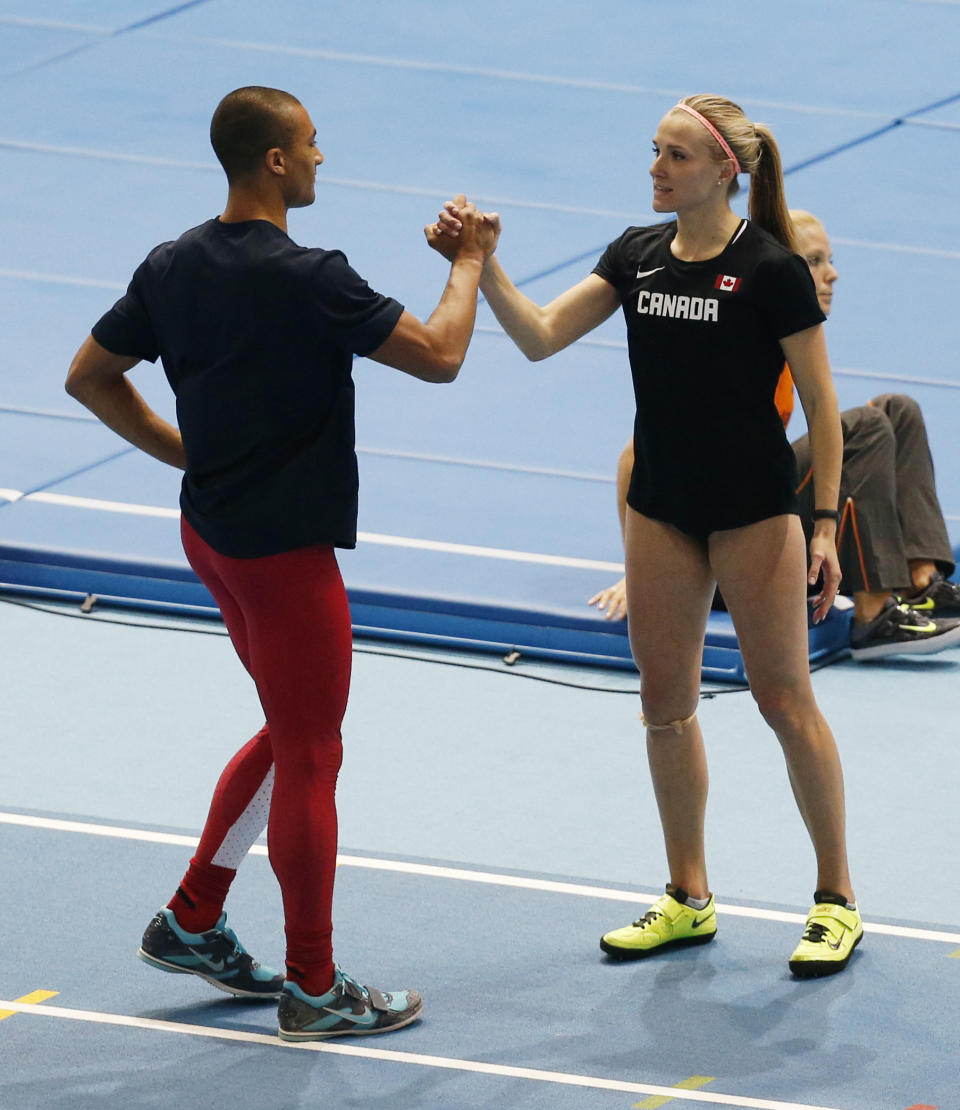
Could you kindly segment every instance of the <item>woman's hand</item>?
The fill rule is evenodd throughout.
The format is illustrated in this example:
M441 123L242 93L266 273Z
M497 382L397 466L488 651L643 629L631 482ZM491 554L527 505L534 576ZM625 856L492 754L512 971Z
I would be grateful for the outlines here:
M606 611L605 615L607 620L616 620L623 619L627 613L625 576L612 586L601 591L589 600L588 604L596 606L599 611Z
M808 585L814 585L820 580L821 588L818 594L812 598L814 623L820 623L828 614L835 600L841 580L841 572L836 549L836 525L831 521L818 521L810 544L810 564L808 576Z
M446 202L435 223L428 225L424 230L428 245L450 261L456 258L462 246L478 246L486 259L496 249L501 231L500 216L496 213L481 213L460 194L452 200Z

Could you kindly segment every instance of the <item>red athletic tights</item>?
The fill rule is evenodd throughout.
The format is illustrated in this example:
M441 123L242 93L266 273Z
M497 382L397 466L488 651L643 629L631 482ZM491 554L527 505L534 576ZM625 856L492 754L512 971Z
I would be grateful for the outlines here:
M208 546L185 520L181 522L183 545L192 566L216 600L237 653L256 684L267 723L230 761L219 780L197 853L172 905L182 926L195 932L214 924L237 866L268 820L269 858L282 891L287 941L287 975L311 995L325 993L332 981L332 901L337 847L336 782L342 759L341 726L349 690L352 642L349 606L332 546L314 546L263 558L239 559L221 555Z

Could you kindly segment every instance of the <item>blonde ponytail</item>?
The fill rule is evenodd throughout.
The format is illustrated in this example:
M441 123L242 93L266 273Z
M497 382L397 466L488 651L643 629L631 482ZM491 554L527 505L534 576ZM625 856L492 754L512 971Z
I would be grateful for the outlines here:
M748 206L750 219L770 234L791 251L796 251L796 237L787 206L780 153L772 132L765 124L759 123L754 125L758 144L757 164L752 172Z

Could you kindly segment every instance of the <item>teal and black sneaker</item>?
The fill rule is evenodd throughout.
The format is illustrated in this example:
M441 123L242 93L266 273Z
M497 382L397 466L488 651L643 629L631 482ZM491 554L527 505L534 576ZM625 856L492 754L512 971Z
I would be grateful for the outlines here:
M284 985L278 1009L279 1038L290 1041L318 1040L341 1035L365 1035L388 1032L406 1026L418 1018L422 1009L422 998L416 990L406 990L387 993L362 985L342 972L337 965L331 990L321 996L310 996L289 980Z
M189 933L180 927L172 911L165 907L158 911L144 933L138 956L152 966L164 971L197 975L219 989L236 996L255 999L276 999L282 994L284 979L280 973L259 964L249 955L232 930L226 926L226 913L222 914L216 925L202 934Z

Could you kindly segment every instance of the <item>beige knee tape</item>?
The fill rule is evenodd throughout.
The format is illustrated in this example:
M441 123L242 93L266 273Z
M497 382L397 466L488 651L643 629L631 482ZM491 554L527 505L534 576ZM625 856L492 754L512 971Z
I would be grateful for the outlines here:
M668 731L672 731L679 736L685 727L695 720L696 716L696 711L690 716L663 724L652 724L644 717L643 712L639 714L641 721L649 731L653 732Z

